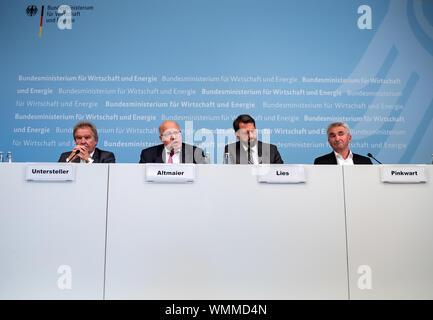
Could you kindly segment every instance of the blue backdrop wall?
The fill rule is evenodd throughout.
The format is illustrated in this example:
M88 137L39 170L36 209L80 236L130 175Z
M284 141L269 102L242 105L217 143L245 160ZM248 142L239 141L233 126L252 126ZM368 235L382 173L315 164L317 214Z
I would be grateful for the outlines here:
M159 143L157 128L162 121L170 119L180 123L186 141L203 147L209 152L214 163L222 163L222 145L235 140L231 122L239 114L246 113L254 116L261 139L277 145L285 163L312 163L314 158L330 151L325 130L330 121L346 121L352 129L352 151L363 154L372 153L384 163L430 163L433 151L433 2L417 0L383 1L352 0L300 1L272 0L199 0L58 1L26 1L5 0L0 15L1 54L0 119L0 151L11 151L14 161L57 161L60 153L73 149L72 128L80 119L94 122L99 132L99 148L115 152L118 162L138 162L141 149Z

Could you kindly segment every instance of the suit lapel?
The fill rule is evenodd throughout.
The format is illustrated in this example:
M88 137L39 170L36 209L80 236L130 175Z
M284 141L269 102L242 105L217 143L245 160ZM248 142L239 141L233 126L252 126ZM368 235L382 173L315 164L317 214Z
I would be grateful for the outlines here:
M352 153L353 155L353 160L354 164L362 164L363 162L362 160L361 162L361 157L357 154Z
M180 163L186 163L185 160L185 143L182 143L180 159Z
M189 144L183 143L182 143L180 163L197 163L195 162L194 153L194 146Z
M334 152L331 152L329 155L329 159L331 164L337 164L337 160Z
M262 151L263 145L261 141L256 142L258 143L258 153L259 161L262 156Z
M156 150L156 154L157 152L155 159L155 163L165 163L165 159L163 157L164 148L164 144L160 144Z
M241 154L240 150L241 146L240 147L240 142L239 140L236 144L236 164L240 164L241 162L240 163Z
M95 148L93 156L94 163L99 163L100 161L100 150L97 148Z

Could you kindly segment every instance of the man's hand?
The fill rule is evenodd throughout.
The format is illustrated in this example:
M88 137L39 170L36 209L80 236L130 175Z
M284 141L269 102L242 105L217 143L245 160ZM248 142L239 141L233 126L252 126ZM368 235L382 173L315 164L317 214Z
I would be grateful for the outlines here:
M68 158L69 162L70 162L79 157L87 162L90 157L90 153L88 151L87 147L86 147L82 145L76 145L73 149L71 153ZM80 151L76 156L75 153L78 149Z

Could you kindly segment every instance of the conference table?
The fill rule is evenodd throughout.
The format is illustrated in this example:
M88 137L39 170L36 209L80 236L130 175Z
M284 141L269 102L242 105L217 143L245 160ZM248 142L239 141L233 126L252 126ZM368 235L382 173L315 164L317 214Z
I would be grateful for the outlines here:
M148 181L148 164L62 164L74 169L74 177L66 181L42 181L28 179L28 169L38 163L0 163L0 299L144 299L149 300L268 299L433 299L433 184L433 165L405 165L425 171L426 180L420 183L388 183L381 180L381 171L393 165L347 166L277 165L280 170L302 169L305 180L298 182L275 183L260 181L261 172L257 166L241 165L184 165L194 170L194 180L178 183ZM44 163L48 167L60 164Z

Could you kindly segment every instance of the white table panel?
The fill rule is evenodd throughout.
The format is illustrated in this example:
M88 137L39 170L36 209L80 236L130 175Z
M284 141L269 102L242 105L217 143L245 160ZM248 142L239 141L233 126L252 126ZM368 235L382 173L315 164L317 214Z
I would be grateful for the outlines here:
M0 299L103 299L106 213L108 164L69 164L76 169L76 180L68 182L47 182L25 181L26 163L14 163L10 164L0 164L0 254L1 258L0 269ZM69 265L71 273L71 289L60 289L57 282L62 275L57 272L60 265Z
M350 299L433 299L433 182L433 166L424 166L429 180L427 183L415 184L397 184L381 183L380 178L380 166L367 166L345 167L344 171L347 217L350 285ZM360 265L368 265L371 269L371 289L362 289L357 285L360 277L365 280L366 272L357 273Z
M259 184L247 165L197 165L197 181L190 184L157 184L147 183L144 178L145 166L137 164L110 164L108 235L107 242L106 299L347 299L348 295L342 168L336 166L322 167L306 166L307 184Z

